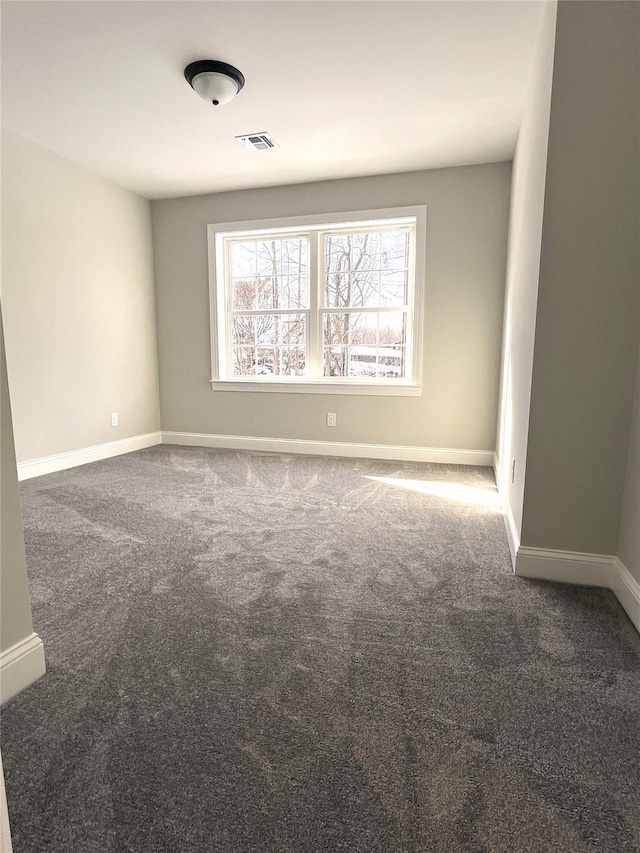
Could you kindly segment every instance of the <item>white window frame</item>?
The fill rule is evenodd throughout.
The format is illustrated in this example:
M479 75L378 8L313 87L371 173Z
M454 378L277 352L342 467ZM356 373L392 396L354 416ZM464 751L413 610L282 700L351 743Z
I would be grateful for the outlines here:
M207 226L209 266L211 361L212 371L211 388L216 391L235 391L404 396L417 396L421 395L422 339L426 245L426 205L263 220L211 224ZM322 260L317 250L318 240L309 240L308 264L310 296L309 307L292 313L304 314L308 317L307 348L310 367L315 370L317 378L253 376L237 376L228 374L230 343L228 336L231 308L225 270L231 240L259 238L266 234L281 237L306 236L309 231L321 234L336 228L352 227L354 231L381 229L409 224L415 229L410 252L409 296L407 318L408 341L407 354L411 374L401 379L379 379L363 380L356 377L320 377L318 336L322 337L322 311L318 307L322 278Z

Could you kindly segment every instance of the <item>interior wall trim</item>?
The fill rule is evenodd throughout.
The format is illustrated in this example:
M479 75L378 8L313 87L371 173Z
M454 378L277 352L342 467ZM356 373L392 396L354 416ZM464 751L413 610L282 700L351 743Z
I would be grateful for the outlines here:
M162 435L159 431L93 446L18 463L18 480L21 481L108 458L156 445L162 443Z
M615 571L613 591L624 608L635 627L640 633L640 584L631 574L625 565L616 556L615 561Z
M39 679L46 672L43 643L38 634L32 633L31 635L15 644L0 654L0 705L2 705Z
M297 439L283 439L252 436L239 436L163 431L162 438L164 444L247 450L357 458L369 458L482 466L491 466L493 461L493 450L466 450L443 448L320 441Z
M519 576L566 583L612 588L615 571L615 557L611 556L558 550L549 550L531 547L518 547L516 559L515 574Z
M520 547L517 552L515 574L519 576L564 583L603 587L611 589L636 628L640 633L640 585L620 560L615 556L541 549L529 547Z

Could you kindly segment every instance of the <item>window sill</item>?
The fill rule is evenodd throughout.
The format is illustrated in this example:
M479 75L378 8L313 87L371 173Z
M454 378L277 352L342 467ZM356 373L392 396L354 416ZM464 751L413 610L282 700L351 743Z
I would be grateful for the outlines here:
M341 395L392 396L408 396L417 397L421 395L422 389L420 385L412 384L384 384L380 383L374 384L358 382L334 382L315 380L301 382L291 381L255 380L209 380L213 391L230 391L253 392L324 394Z

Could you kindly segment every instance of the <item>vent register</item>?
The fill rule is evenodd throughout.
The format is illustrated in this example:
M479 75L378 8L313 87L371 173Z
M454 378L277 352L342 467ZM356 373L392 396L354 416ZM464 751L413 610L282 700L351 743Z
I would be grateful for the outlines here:
M235 139L247 149L255 151L263 151L272 149L278 147L278 145L268 132L258 132L234 137Z

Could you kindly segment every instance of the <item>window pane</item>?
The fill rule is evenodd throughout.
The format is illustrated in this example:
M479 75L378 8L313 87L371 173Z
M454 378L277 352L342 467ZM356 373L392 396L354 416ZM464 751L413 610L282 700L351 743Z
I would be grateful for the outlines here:
M391 347L380 346L378 350L378 376L385 378L401 378L405 376L405 369L406 347L399 345L395 345Z
M348 347L342 346L324 346L324 376L333 376L335 377L348 376L348 366L349 362L348 353Z
M233 243L232 250L232 278L246 278L251 279L255 277L257 266L256 250L257 244L252 242L250 243Z
M272 375L276 372L275 368L276 358L276 349L273 347L258 347L256 362L254 366L254 373L258 375Z
M376 376L377 346L353 346L349 348L349 376L356 377L368 378Z
M380 303L380 274L378 270L363 272L351 273L350 307L379 307Z
M308 299L307 270L307 238L286 238L251 242L233 242L231 248L232 310L286 309L307 307Z
M233 310L253 310L256 305L256 280L253 278L243 278L241 279L234 279L232 284L233 290L232 296Z
M252 316L248 317L244 316L235 316L232 322L232 343L234 346L243 344L250 345L254 345L256 341L256 318Z
M393 313L383 313L379 314L379 334L378 341L380 345L404 345L406 342L405 337L406 315L403 311Z
M304 315L279 315L266 314L262 315L237 315L233 318L232 329L232 345L245 344L264 346L271 346L281 344L300 344L304 346L305 336Z
M306 331L305 326L305 318L304 314L289 314L276 318L278 321L276 331L278 343L304 347Z
M348 343L349 327L348 314L324 314L324 345L339 345Z
M401 231L387 232L382 235L381 269L404 269L408 268L409 256L409 232L405 230L399 230Z
M255 362L255 351L253 347L232 347L232 353L233 375L252 375Z
M325 278L324 303L325 307L332 308L349 307L350 303L351 283L351 279L350 274L340 270L326 271Z
M304 376L306 369L305 349L298 347L282 347L280 356L281 374L289 376Z
M283 276L281 285L282 301L282 308L292 309L306 307L308 302L308 286L306 272L295 275Z
M400 306L408 304L408 271L402 270L392 272L384 271L381 275L381 297L380 302L381 306Z

